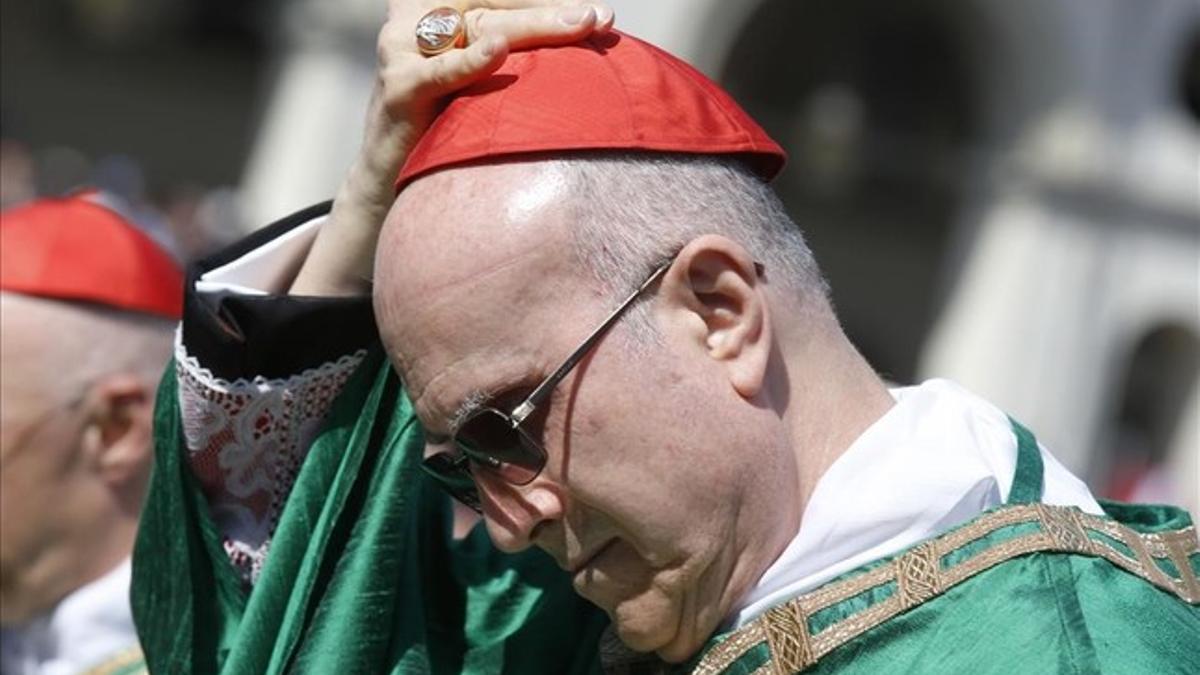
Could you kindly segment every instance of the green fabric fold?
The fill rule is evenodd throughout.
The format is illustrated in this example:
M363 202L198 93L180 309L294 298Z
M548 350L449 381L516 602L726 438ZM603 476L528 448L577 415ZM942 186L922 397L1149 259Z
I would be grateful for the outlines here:
M396 376L377 348L368 356L338 398L299 473L276 530L263 574L251 592L244 589L225 552L201 490L186 464L174 368L165 373L155 410L156 464L134 554L132 604L148 667L154 673L389 673L567 675L600 672L597 647L608 618L574 593L566 575L538 550L509 556L495 550L481 527L459 542L452 539L450 503L419 466L423 448L422 433ZM807 673L1200 672L1200 609L1099 558L1065 553L1032 553L995 566L837 647ZM1041 491L1041 457L1031 433L1013 422L1019 440L1018 465L1009 504L1038 502ZM1104 503L1108 516L1142 533L1185 528L1191 521L1178 509ZM858 595L811 618L808 628L813 635L892 594L892 587ZM724 671L728 673L754 673L771 656L763 643ZM998 530L975 548L1022 535L1027 529L1020 525ZM843 579L890 562L886 558L844 575ZM943 564L976 551L967 547L944 557ZM668 670L686 673L696 661ZM1200 556L1187 561L1200 570Z
M286 672L423 673L598 673L597 642L608 621L603 613L574 594L567 577L543 552L504 555L491 546L482 527L460 542L450 538L451 513L447 499L418 466L423 450L422 433L398 380L378 349L370 354L339 396L297 477L273 537L263 573L252 591L245 590L228 560L200 488L186 465L174 369L169 369L161 385L156 411L156 464L135 549L132 598L135 619L152 673L282 673Z

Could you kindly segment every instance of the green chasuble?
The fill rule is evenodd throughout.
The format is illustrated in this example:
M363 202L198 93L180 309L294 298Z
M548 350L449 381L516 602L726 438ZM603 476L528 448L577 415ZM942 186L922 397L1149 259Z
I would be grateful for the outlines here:
M134 553L132 607L148 665L152 673L379 673L566 674L599 672L597 646L608 617L574 593L568 577L540 550L509 556L494 549L482 527L460 542L452 540L450 502L419 466L423 448L422 433L392 370L377 349L365 360L343 390L302 467L282 513L259 581L248 593L228 560L204 497L186 464L173 367L163 378L155 411L156 463Z
M703 653L679 672L736 675L789 675L793 673L1023 673L1200 673L1200 552L1193 523L1183 510L1165 506L1142 506L1102 502L1107 517L1085 514L1077 508L1041 505L1043 466L1035 439L1026 429L1012 422L1018 441L1017 466L1008 502L947 533L925 541L898 555L865 566L775 607L737 631L714 638Z
M156 414L156 465L134 556L133 608L148 665L154 673L478 673L563 674L600 672L601 635L608 624L603 613L574 594L567 575L540 551L508 556L493 549L482 527L460 542L451 538L448 500L418 466L423 448L422 434L392 370L377 351L367 358L340 396L302 467L280 519L262 575L251 591L244 588L227 558L203 495L186 465L173 369L163 379ZM691 663L675 667L626 660L613 672L781 673L804 672L1200 673L1200 552L1188 517L1178 509L1107 504L1108 518L1040 504L1042 466L1033 437L1014 423L1021 443L1010 503L888 560L878 561L782 604L737 631L717 636Z

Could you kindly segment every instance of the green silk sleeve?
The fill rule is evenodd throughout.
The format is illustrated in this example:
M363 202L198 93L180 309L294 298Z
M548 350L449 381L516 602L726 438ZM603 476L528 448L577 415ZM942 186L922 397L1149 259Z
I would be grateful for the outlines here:
M539 550L511 556L496 551L480 527L461 542L450 538L450 504L419 467L423 436L399 382L379 350L370 354L340 395L302 467L279 521L262 574L252 590L243 588L227 558L199 487L185 463L174 371L169 369L160 388L155 421L156 463L134 554L133 613L151 672L176 673L572 673L598 673L597 644L608 618L573 592L567 577Z
M1041 553L1023 557L989 570L935 600L886 623L841 647L807 672L845 674L891 672L950 673L1200 673L1200 610L1103 560L1081 556Z
M732 675L767 673L931 673L1200 673L1200 584L1200 551L1194 529L1186 513L1172 507L1104 503L1107 516L1085 514L1077 509L1036 504L1005 505L895 557L874 562L777 606L752 623L714 639L703 654L675 672Z

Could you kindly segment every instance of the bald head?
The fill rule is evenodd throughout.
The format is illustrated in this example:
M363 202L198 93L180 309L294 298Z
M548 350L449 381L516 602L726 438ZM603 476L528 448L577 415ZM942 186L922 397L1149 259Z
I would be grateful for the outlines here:
M20 387L22 400L26 394L41 402L61 401L102 376L115 373L130 373L149 383L155 383L171 353L174 322L160 317L108 308L98 305L47 299L0 291L0 314L4 327L0 341L1 365L6 379Z
M560 254L565 243L568 189L561 174L547 163L514 163L473 166L439 172L419 180L400 193L387 219L378 250L377 285L386 285L402 274L407 282L418 281L419 285L408 289L418 294L441 287L450 287L548 248ZM408 277L418 260L421 274L413 279Z
M627 645L677 661L692 654L793 535L817 476L891 399L844 337L826 299L826 289L802 236L767 186L730 159L644 154L582 154L563 158L459 167L427 175L406 187L388 215L377 252L374 300L381 336L427 432L427 453L456 455L453 436L482 405L509 413L562 364L619 303L667 259L669 266L521 423L522 432L545 451L544 469L520 485L477 464L472 473L490 536L505 551L538 545L573 573L577 591L609 612Z
M412 395L419 396L431 375L428 365L462 351L473 338L472 331L457 331L457 325L482 312L513 316L526 312L567 291L561 284L576 278L571 257L564 182L553 170L539 164L501 164L443 171L416 182L399 196L386 222L377 253L375 302L385 345L411 345L390 355L406 374ZM506 333L495 336L513 338L520 328L515 320L496 327ZM489 306L476 305L486 288ZM536 284L537 278L556 279L554 284Z
M156 382L171 352L173 321L95 306L0 292L0 468L0 602L4 624L22 621L45 610L75 588L103 574L129 554L151 461L151 419Z
M426 299L429 288L411 283L447 284L488 274L488 265L504 267L539 250L548 253L572 282L580 282L593 292L616 298L634 288L653 262L670 257L689 241L704 234L721 234L744 246L757 261L765 265L779 301L793 303L793 310L825 320L825 329L836 329L826 284L799 227L791 221L772 189L734 158L678 154L593 152L519 162L477 165L437 172L410 184L393 205L378 252L376 290L385 290L403 276L404 291L376 293L379 316L398 315L395 300ZM654 330L637 307L628 320L634 334L644 338Z

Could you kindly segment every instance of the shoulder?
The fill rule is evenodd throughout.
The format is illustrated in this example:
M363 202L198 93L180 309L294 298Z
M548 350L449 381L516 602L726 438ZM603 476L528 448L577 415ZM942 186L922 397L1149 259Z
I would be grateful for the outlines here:
M1200 557L1195 531L1185 513L1170 508L1114 505L1111 516L1093 516L1072 508L1033 504L997 509L889 560L882 560L789 601L711 648L699 665L752 661L771 662L787 671L824 672L960 672L983 669L1007 672L1058 672L1068 663L1080 672L1126 672L1158 665L1168 672L1186 664L1200 672L1200 653L1185 649L1200 633L1200 598L1196 578Z

